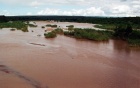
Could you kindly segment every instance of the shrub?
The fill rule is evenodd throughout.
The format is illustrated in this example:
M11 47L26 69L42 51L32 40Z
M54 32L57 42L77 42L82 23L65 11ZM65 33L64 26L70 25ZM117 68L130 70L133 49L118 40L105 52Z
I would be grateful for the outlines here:
M68 25L70 26L65 26L68 27L74 27L74 25Z
M28 32L28 28L26 27L23 28L18 30L22 30L24 32Z
M57 27L57 25L51 25L51 27Z
M129 39L127 40L130 46L139 46L140 48L140 39Z
M56 37L56 33L53 31L52 32L44 33L44 36L47 38L52 38Z
M28 24L29 27L37 27L37 25L32 24Z
M112 32L107 31L103 31L91 29L85 29L75 28L74 31L72 31L64 32L64 35L76 37L74 38L82 38L91 40L102 41L107 40L112 36Z
M47 24L46 27L51 27L51 24Z
M63 34L63 30L60 28L58 28L53 31L57 34Z
M21 30L25 32L29 31L28 30L28 28L25 22L19 21L12 21L8 22L0 23L0 28L17 28L15 29Z
M9 30L14 31L17 30L13 28Z
M47 24L46 27L57 27L57 25L55 25Z
M45 26L42 26L42 28L45 28Z

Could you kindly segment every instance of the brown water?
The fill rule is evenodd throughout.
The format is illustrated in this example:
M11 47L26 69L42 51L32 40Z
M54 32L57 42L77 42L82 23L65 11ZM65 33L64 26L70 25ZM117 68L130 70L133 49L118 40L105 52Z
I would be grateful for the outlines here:
M84 40L79 40L72 38L66 37L62 35L57 36L57 38L51 39L45 39L43 35L45 29L42 29L41 26L47 23L43 22L36 22L39 26L36 28L29 28L30 32L26 33L19 31L11 31L7 29L0 30L0 88L140 88L140 49L136 48L129 48L126 42L119 40L110 40L107 42L99 42ZM36 36L41 33L41 36ZM32 29L35 32L31 32ZM58 23L63 25L63 23Z

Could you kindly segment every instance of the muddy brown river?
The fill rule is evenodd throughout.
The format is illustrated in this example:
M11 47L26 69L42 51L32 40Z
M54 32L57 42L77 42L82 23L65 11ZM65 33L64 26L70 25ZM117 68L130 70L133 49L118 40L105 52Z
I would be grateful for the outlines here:
M132 48L128 47L128 45L125 41L117 40L110 40L107 42L98 42L85 40L81 40L68 37L59 34L56 38L52 39L48 39L44 38L43 34L45 29L42 29L41 26L47 24L47 22L35 22L39 26L35 28L29 28L29 32L25 33L21 31L17 30L15 31L11 31L7 28L0 30L0 88L140 88L140 48ZM92 27L94 24L90 24L70 23L77 25L79 28L79 25L84 25L87 27ZM54 23L63 26L69 23ZM30 32L33 30L35 32ZM36 36L39 34L40 36Z

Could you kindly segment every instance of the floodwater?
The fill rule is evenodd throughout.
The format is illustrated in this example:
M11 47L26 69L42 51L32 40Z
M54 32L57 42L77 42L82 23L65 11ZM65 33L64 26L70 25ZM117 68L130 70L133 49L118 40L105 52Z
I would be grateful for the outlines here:
M119 40L110 40L106 42L98 42L85 40L81 40L68 37L59 34L56 38L52 39L48 39L44 38L43 34L45 29L40 28L42 25L49 24L44 22L35 22L39 26L36 28L29 28L29 32L25 33L21 31L10 31L8 28L0 30L0 88L140 88L140 48L132 48L128 47L127 43L123 41ZM65 23L58 23L62 25ZM37 36L39 34L42 36Z

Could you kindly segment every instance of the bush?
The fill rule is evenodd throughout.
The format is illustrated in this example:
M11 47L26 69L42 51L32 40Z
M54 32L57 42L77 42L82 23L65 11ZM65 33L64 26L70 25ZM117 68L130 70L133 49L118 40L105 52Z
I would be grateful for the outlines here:
M74 36L74 32L68 31L64 31L64 35L69 36Z
M124 24L122 24L118 26L114 29L115 33L114 31L114 36L121 39L127 39L130 35L132 32L132 28L131 24L126 24L128 25Z
M53 31L52 32L44 33L44 36L47 38L52 38L56 37L56 33Z
M0 28L16 28L16 29L24 31L24 32L28 32L28 28L25 22L19 21L12 21L8 22L0 23Z
M22 30L24 32L28 32L28 28L27 27L23 27L25 28L19 29L17 30Z
M13 28L9 30L14 31L17 30Z
M47 24L46 27L57 27L57 25L55 25Z
M51 27L57 27L57 25L51 25Z
M29 27L37 27L37 25L32 24L28 24Z
M57 34L63 34L63 30L59 28L58 28L53 31Z
M42 28L45 28L45 26L42 26Z
M130 46L139 46L140 48L140 39L129 39L127 40Z
M140 31L138 30L133 30L131 34L130 35L127 40L130 46L140 46Z
M47 24L46 27L51 27L51 24Z
M74 38L80 38L92 40L98 41L102 41L107 40L112 36L112 32L107 31L103 31L91 29L85 29L75 28L74 31L72 31L64 32L64 35L76 37Z
M131 39L140 39L140 30L133 30L131 34L130 34L128 38Z
M113 24L104 24L100 25L96 25L93 27L101 28L101 29L114 30L116 26Z
M74 27L74 25L68 25L70 26L65 26L68 27Z

